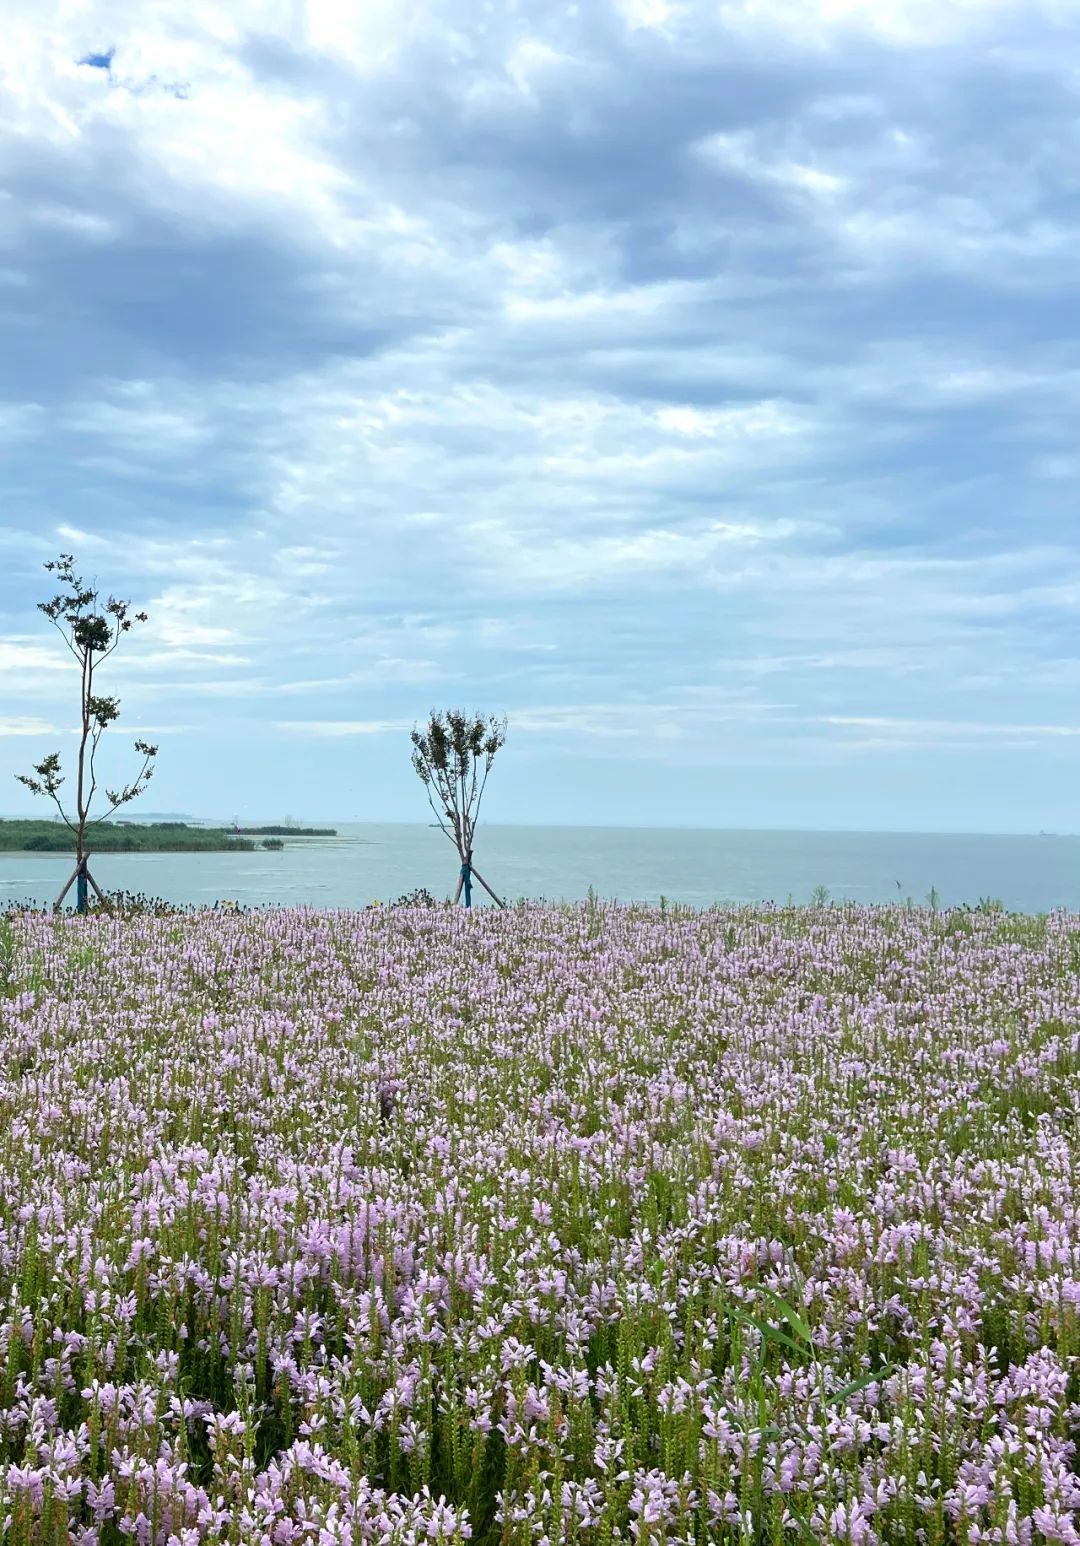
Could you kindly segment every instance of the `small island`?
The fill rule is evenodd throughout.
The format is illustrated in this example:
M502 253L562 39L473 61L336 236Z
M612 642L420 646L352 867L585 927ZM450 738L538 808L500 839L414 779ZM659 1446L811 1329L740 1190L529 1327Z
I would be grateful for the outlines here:
M223 827L202 827L174 821L147 823L109 821L90 829L89 844L93 851L103 853L253 851L260 845ZM38 820L0 819L0 852L70 853L75 851L74 833L65 825L57 820Z
M337 829L285 825L239 826L232 829L236 834L244 836L275 837L338 837Z

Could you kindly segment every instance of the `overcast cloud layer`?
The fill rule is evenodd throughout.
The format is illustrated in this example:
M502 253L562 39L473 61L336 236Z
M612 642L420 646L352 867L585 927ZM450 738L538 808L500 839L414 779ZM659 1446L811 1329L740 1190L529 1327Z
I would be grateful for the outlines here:
M161 739L160 774L146 807L220 814L423 818L422 795L408 768L407 729L433 704L464 702L509 713L512 729L490 814L503 820L1032 830L1080 827L1080 525L1077 518L1080 399L1080 6L983 0L582 0L577 4L309 0L53 4L7 0L0 87L0 810L31 810L10 774L70 739L73 682L34 602L46 593L40 563L62 548L153 617L115 670L128 732Z

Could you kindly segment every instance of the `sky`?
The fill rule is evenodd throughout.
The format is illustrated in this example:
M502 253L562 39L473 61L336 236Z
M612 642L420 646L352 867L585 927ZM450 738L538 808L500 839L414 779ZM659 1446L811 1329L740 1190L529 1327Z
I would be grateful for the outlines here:
M1080 339L1080 0L475 0L6 1L0 107L0 811L38 811L12 775L73 742L78 680L36 602L52 593L41 565L58 552L151 615L105 668L123 707L106 768L120 782L143 735L162 748L144 809L227 817L425 820L426 806L409 764L409 730L434 707L460 705L508 715L508 740L489 784L488 818L502 822L985 831L1080 831Z

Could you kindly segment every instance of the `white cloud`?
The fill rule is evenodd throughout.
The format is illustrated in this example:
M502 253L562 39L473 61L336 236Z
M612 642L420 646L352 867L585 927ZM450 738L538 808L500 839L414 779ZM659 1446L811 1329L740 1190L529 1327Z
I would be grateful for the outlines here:
M646 577L654 584L673 577L692 575L700 583L728 551L770 542L782 542L798 530L794 522L763 524L746 521L712 521L684 530L650 528L607 534L564 536L540 530L528 533L493 520L472 522L463 533L473 551L475 564L498 577L500 585L510 588L539 587L578 591L619 583L632 576Z
M96 212L46 203L30 205L26 217L33 223L43 226L51 226L61 228L90 240L105 241L118 234L118 228L110 221Z
M200 453L212 439L213 431L201 406L195 401L176 401L176 393L169 393L173 400L166 405L157 386L147 381L116 382L92 402L75 403L68 409L63 422L74 433L107 442L126 455L142 453L155 463L177 457L189 458Z
M319 739L346 739L357 737L376 736L391 732L397 732L411 727L411 721L379 720L289 720L276 722L276 728L291 735Z
M26 134L89 154L99 145L121 143L138 165L142 193L149 207L175 213L179 204L187 220L200 227L232 225L247 211L250 217L292 222L297 240L317 233L335 242L345 240L351 223L342 201L353 181L321 147L329 129L321 99L293 93L261 80L243 58L242 44L252 33L302 46L331 47L327 19L316 6L301 10L244 0L229 6L205 5L196 17L176 0L122 14L104 0L90 0L75 14L56 13L52 26L42 25L40 14L18 3L7 21L12 51L0 66L0 87L5 91L11 126ZM92 240L118 235L116 226L97 211L42 205L34 218L61 222ZM108 38L115 52L109 73L76 64L85 51L101 50L103 38Z
M758 146L755 135L748 131L714 133L697 142L692 148L696 155L706 163L771 183L794 192L821 198L826 198L845 192L848 186L847 178L829 170L799 161L769 155Z
M58 638L54 644L40 643L28 638L9 636L0 640L0 676L5 680L5 691L14 680L28 676L69 677L76 668L72 659Z
M60 735L66 732L47 721L36 717L5 717L0 720L0 736L19 736L23 737Z
M663 31L682 14L685 14L686 7L675 0L614 0L616 9L631 29L638 29Z
M844 0L720 0L721 21L738 31L763 31L782 35L789 45L794 42L820 46L834 45L845 32L865 32L893 45L906 48L931 48L987 30L1001 17L1029 18L1033 13L1048 19L1074 11L1074 0L964 0Z
M609 740L634 740L641 736L643 728L649 728L655 733L663 733L659 727L665 727L667 738L679 732L673 722L671 705L628 703L586 703L537 707L517 710L512 715L513 730L528 735L574 735Z
M805 433L811 427L808 415L799 412L793 405L770 401L764 401L747 406L719 409L703 409L688 405L667 406L656 411L656 422L662 430L692 439L743 441L773 441Z
M8 403L0 402L0 444L12 445L39 435L42 431L45 420L44 409L36 403Z
M1048 738L1071 738L1080 736L1080 725L1058 724L1016 724L993 722L906 719L881 716L865 716L835 715L820 716L818 722L830 725L872 730L889 734L896 733L912 743L917 739L936 740L944 736L961 735L965 738L1013 739L1021 735L1033 743Z
M24 616L38 596L28 571L60 544L152 613L150 626L113 664L125 705L233 733L240 711L296 709L305 719L257 718L268 732L333 740L401 728L436 687L517 701L533 738L578 726L614 739L629 716L656 741L679 743L691 701L707 712L710 685L766 676L790 708L711 705L765 736L837 744L955 738L1050 737L1074 675L1072 625L1080 584L1069 498L1080 361L1058 322L1072 307L1077 251L1070 55L1058 34L1080 7L900 0L615 0L611 7L454 8L442 0L304 1L138 7L14 3L0 81L8 111L0 133L10 191L0 202L0 313L19 346L1 361L5 509L0 604L21 629L4 683L15 704L48 714L68 688L47 648L28 654ZM76 61L115 44L109 74Z
M331 676L304 680L283 680L274 685L272 691L278 696L302 696L314 693L337 692L361 686L396 684L431 684L444 680L451 674L446 663L431 659L397 659L381 657L363 668Z

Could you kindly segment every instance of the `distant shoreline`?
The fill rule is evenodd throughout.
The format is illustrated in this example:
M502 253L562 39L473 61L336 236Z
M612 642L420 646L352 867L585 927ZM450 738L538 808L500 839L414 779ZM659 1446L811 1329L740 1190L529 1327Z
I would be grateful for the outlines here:
M234 834L244 836L309 837L338 837L338 832L336 828L297 827L286 825L264 825L262 826L239 826L232 829Z
M87 833L87 848L94 853L134 854L141 853L198 853L235 851L249 853L270 847L283 848L277 828L255 829L247 834L223 828L198 827L178 822L141 824L125 822L91 826ZM43 854L72 854L75 849L74 833L61 822L52 820L6 820L0 820L0 853ZM256 835L269 837L271 842L257 843L251 839Z

